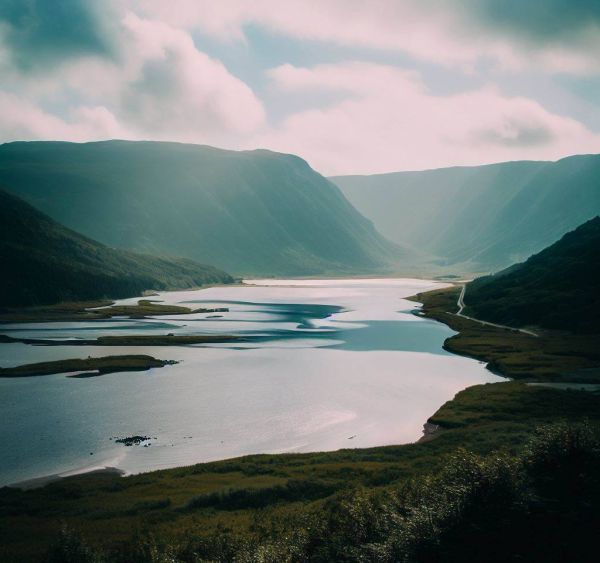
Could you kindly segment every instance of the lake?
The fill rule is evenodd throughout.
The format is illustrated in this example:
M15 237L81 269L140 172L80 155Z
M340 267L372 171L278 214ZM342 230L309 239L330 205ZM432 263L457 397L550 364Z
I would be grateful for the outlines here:
M454 333L446 325L411 314L418 305L403 298L443 285L435 282L412 279L356 279L348 280L250 280L243 285L213 287L200 290L160 293L151 300L194 307L228 307L229 312L87 322L35 323L0 325L0 334L21 337L62 339L87 338L113 334L235 334L244 338L239 342L175 347L34 346L25 344L0 344L0 367L57 359L140 353L180 363L146 372L117 373L81 379L58 375L0 380L0 408L4 418L0 434L0 486L51 474L69 474L107 466L134 473L256 453L304 452L366 447L413 442L421 436L424 422L445 402L467 386L501 380L478 361L446 353L441 344ZM151 436L147 443L129 447L115 442L115 438L134 435ZM137 298L117 301L124 304L137 302Z

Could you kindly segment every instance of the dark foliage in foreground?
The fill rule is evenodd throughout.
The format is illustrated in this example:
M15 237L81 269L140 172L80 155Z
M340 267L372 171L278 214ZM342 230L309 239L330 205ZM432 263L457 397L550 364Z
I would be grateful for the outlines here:
M62 226L15 196L0 190L0 261L2 268L0 279L0 305L13 307L48 304L64 301L90 300L104 297L117 298L138 295L148 289L160 290L192 287L210 283L228 283L233 281L229 275L210 266L202 265L187 259L155 257L109 248Z
M547 328L588 332L600 332L597 322L600 317L600 295L598 291L598 279L600 275L600 217L596 217L566 235L554 244L520 264L513 266L494 275L479 278L468 284L465 301L469 312L479 318L512 326L536 325Z
M84 562L167 562L234 561L239 563L296 562L399 562L430 563L475 561L498 562L516 561L541 562L576 561L596 561L596 538L600 517L600 451L597 433L586 425L558 424L541 428L518 457L494 456L480 457L461 449L456 452L437 475L424 477L398 487L378 490L358 489L331 497L318 511L299 512L265 522L257 516L254 536L246 539L230 537L225 531L206 538L188 538L187 543L171 543L140 532L138 539L115 551L104 553L90 550L83 539L68 531L63 532L47 561Z
M216 507L222 510L232 510L248 508L256 509L282 502L306 501L325 497L334 493L336 489L334 485L323 482L304 480L289 480L285 485L256 489L235 489L223 492L216 492L199 496L191 499L185 509L190 510L212 507Z

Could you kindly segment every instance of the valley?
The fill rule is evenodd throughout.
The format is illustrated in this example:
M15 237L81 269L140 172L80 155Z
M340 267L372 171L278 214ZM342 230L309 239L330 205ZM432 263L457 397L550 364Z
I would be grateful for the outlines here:
M456 315L460 285L430 290L435 283L418 280L263 280L241 288L220 288L158 295L166 306L194 301L193 306L228 302L230 319L207 319L204 313L168 317L169 329L149 319L135 319L126 331L184 331L194 317L206 333L211 325L228 324L247 342L224 344L225 348L167 348L181 363L165 368L171 373L119 374L80 380L81 385L99 384L120 389L111 399L130 397L126 407L159 405L163 417L174 410L167 397L176 392L174 380L186 380L182 388L194 412L205 413L209 405L233 404L213 396L201 381L234 372L223 363L228 355L244 354L244 365L261 394L280 386L257 381L269 361L276 379L286 376L279 401L288 413L295 411L285 404L307 384L319 390L294 416L283 436L307 443L291 451L282 442L280 453L236 457L229 441L256 452L266 447L255 440L267 438L273 414L261 425L253 414L246 424L250 433L237 436L245 402L256 412L258 396L244 385L233 427L219 416L221 442L213 455L226 460L194 464L194 456L206 451L216 430L203 418L197 427L179 396L174 423L156 419L157 411L124 425L99 418L80 432L58 430L59 426L45 436L48 459L35 455L46 476L61 471L47 462L56 457L62 437L76 438L82 459L93 451L94 463L69 470L65 468L39 489L33 472L24 489L0 488L0 521L12 536L3 538L3 558L35 561L60 534L60 522L51 515L57 513L83 536L91 549L106 548L106 539L138 550L147 542L157 542L156 549L184 549L192 533L195 551L211 558L219 552L219 537L235 551L247 541L256 548L312 522L311 542L320 542L321 515L351 502L359 515L380 495L395 495L400 483L448 471L461 447L483 458L466 458L461 463L485 464L488 455L521 456L539 428L562 420L575 424L600 422L600 403L596 392L536 386L532 382L596 382L589 367L600 363L585 346L578 359L563 353L579 339L564 342L565 334L537 337L481 324ZM368 387L368 405L377 397L377 413L362 408L349 418L339 407L362 404L352 390ZM415 294L426 316L449 324L456 334L411 313L410 301L397 301L397 296ZM112 443L111 438L136 432L148 437L147 448ZM5 325L47 339L55 331L52 323L31 326ZM385 347L380 329L368 337L378 324L393 319L399 330ZM449 351L478 358L516 381L505 381L491 374L478 362L443 352L442 345ZM66 385L80 384L57 375L52 385L65 397ZM143 390L164 380L159 404ZM78 400L99 402L96 390L89 394L82 388L77 394ZM411 427L410 434L379 434L372 425L378 420L385 433ZM417 440L425 420L433 430L426 440ZM429 381L407 384L414 369ZM4 386L5 412L10 416L10 390ZM143 523L147 531L138 539L130 531ZM79 328L83 337L95 330L95 322ZM31 525L39 530L34 543L26 535ZM269 528L256 527L256 509ZM267 326L272 326L267 340L251 340L264 333ZM121 477L121 471L153 471ZM345 533L336 524L327 535ZM54 391L48 386L44 392L51 403ZM278 431L287 424L277 415ZM222 365L217 374L211 356ZM58 329L63 335L77 325ZM370 352L361 360L366 341ZM529 343L540 344L541 355ZM562 341L563 349L549 350ZM6 443L5 452L17 447ZM577 519L580 531L587 525ZM427 346L426 332L433 331ZM438 373L445 363L449 371ZM335 376L343 365L343 377ZM349 354L346 362L338 354ZM320 403L325 411L314 410Z
M29 142L0 144L0 185L66 227L111 247L162 256L179 256L222 269L235 276L336 276L394 272L413 252L387 240L346 200L337 187L296 156L263 150L247 151L228 151L205 146L176 143L109 141L94 143Z
M179 0L0 0L0 563L597 563L600 507L600 0L513 0L241 1Z
M1 432L0 503L0 559L10 561L71 560L84 563L177 560L253 561L267 550L274 560L314 561L372 560L370 550L405 550L429 541L463 544L469 529L478 529L473 547L484 553L502 528L507 532L506 553L521 552L528 561L530 540L514 528L525 521L540 543L550 526L554 542L580 534L578 545L587 550L595 516L588 499L597 499L597 428L600 421L597 292L599 233L595 199L584 174L595 158L555 163L510 163L468 170L432 171L448 192L438 203L447 220L470 224L468 240L453 237L452 228L417 200L431 188L417 172L410 216L392 223L408 230L396 240L387 220L358 202L365 219L333 184L296 157L264 151L237 152L170 143L108 142L104 143L16 143L0 146L0 180L11 185L0 193L2 224L0 252L8 273L0 282L0 404L8 431ZM498 182L509 186L515 207L528 210L524 225L495 200ZM565 203L561 171L566 165L579 195L575 211ZM525 207L548 168L557 175L552 190ZM560 206L566 218L530 232L537 220ZM180 166L190 173L177 176L173 206L161 189ZM486 517L459 509L454 494L460 506L481 505ZM418 222L427 218L432 227L417 236ZM435 530L422 532L421 509ZM467 282L470 271L497 272ZM517 170L525 174L518 185L510 182ZM334 178L344 191L354 181ZM499 269L523 255L527 260Z
M106 355L143 355L168 361L166 367L148 372L108 375L79 383L60 375L0 380L2 410L14 425L25 411L30 422L30 438L1 444L11 455L5 458L2 482L11 484L11 475L24 475L24 480L85 468L87 451L95 451L94 465L103 464L133 473L248 454L281 451L316 451L418 440L427 417L460 389L475 383L498 380L479 363L446 353L441 344L453 333L440 324L413 316L412 303L401 298L441 284L422 280L398 279L340 280L253 280L242 286L224 286L181 292L163 292L153 298L173 310L171 315L72 321L9 323L0 326L6 340L0 347L0 375L20 372L33 375L40 362L69 365ZM152 434L160 439L150 452L122 454L110 446L109 435ZM76 440L72 432L47 434L51 424L71 429L83 415L91 426ZM43 435L45 446L40 450L29 450L28 441ZM197 312L180 314L177 307L193 307ZM218 316L204 311L216 308L228 309ZM116 302L123 309L138 298ZM21 398L25 391L31 398L28 406ZM223 419L222 408L227 407L230 416Z
M551 162L516 161L472 167L455 167L421 171L357 176L340 176L331 178L353 205L376 225L382 234L393 241L416 247L433 258L435 264L451 273L490 273L524 260L560 239L564 234L600 214L600 192L597 179L600 173L600 156L592 154L574 156Z

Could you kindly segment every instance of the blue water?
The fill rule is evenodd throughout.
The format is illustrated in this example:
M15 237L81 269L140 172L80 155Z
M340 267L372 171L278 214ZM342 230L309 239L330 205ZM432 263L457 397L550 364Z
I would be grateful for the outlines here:
M412 315L415 304L402 298L440 285L430 281L378 280L261 281L256 285L216 287L195 291L162 293L154 299L171 304L185 304L192 307L229 307L229 312L171 316L151 319L114 319L96 322L62 323L34 323L0 326L0 334L36 339L89 338L113 334L234 334L242 337L242 342L176 347L35 346L23 344L0 344L0 366L9 366L54 359L134 353L142 353L181 362L176 365L144 372L120 373L79 380L62 375L0 380L0 407L4 416L0 434L0 484L8 484L45 475L114 466L131 473L262 452L311 451L401 443L417 440L428 417L458 391L472 384L499 380L479 362L449 354L442 349L443 341L454 333L444 325ZM151 435L151 447L116 445L114 436Z

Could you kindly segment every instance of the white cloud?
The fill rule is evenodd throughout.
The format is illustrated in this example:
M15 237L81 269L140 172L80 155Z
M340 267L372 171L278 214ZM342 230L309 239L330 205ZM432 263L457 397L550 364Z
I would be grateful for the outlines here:
M70 119L62 118L45 111L36 105L11 93L0 91L0 132L5 139L14 140L62 140L83 141L109 138L122 137L124 132L113 115L104 106L90 107L82 106L74 108L71 112Z
M259 25L276 32L306 40L315 40L346 46L402 51L420 60L471 70L478 61L488 59L505 69L518 70L532 68L555 72L581 73L600 72L597 55L600 44L600 29L593 25L564 37L547 37L542 41L537 41L523 33L511 33L509 27L495 26L492 17L484 21L476 17L477 11L471 3L460 0L369 0L288 0L283 4L278 0L223 0L216 2L209 0L136 0L136 9L180 27L199 30L227 41L244 40L244 27L249 24Z
M506 160L529 159L556 159L569 154L600 151L600 135L592 133L576 120L551 113L535 101L520 97L505 97L495 88L491 86L446 97L431 95L416 75L388 66L356 62L334 65L323 65L312 68L296 68L288 64L272 70L271 76L277 86L284 91L308 89L329 89L340 93L341 98L327 107L299 112L285 118L279 126L260 138L261 145L299 154L320 171L329 174L367 173L458 165L470 165Z
M232 138L239 142L262 126L265 116L261 102L244 82L231 74L222 63L197 49L189 33L161 22L144 19L128 12L117 24L114 41L118 51L113 58L87 55L69 59L56 67L38 69L34 72L23 72L11 66L7 58L0 62L5 93L19 93L0 110L6 127L0 127L0 140L25 138L58 138L70 140L85 139L84 131L90 130L89 139L116 136L133 139L144 138L213 143L231 143ZM55 115L40 108L68 106L68 120L61 114ZM19 110L9 112L9 107L14 108L17 102Z
M264 120L264 111L261 103L248 86L242 81L230 74L222 63L209 57L196 48L189 34L160 22L145 20L129 13L124 20L124 24L129 33L132 44L129 55L132 59L128 65L134 69L129 78L123 82L118 111L124 122L140 134L158 138L206 142L249 133L260 127Z
M255 148L259 146L300 154L323 173L362 173L529 158L552 159L579 152L600 152L598 136L574 119L552 113L530 98L508 97L492 85L447 96L436 96L426 88L417 72L386 65L352 62L303 68L285 64L266 73L274 87L266 98L282 119L269 125L262 102L246 83L231 73L222 62L197 49L190 30L199 29L226 41L244 41L244 27L250 22L299 39L404 51L424 60L477 72L477 62L486 57L514 70L537 64L556 70L588 73L595 50L581 54L581 43L536 45L524 58L523 44L492 33L476 33L464 9L443 9L433 0L414 1L290 0L283 5L270 0L216 2L178 0L111 0L113 19L103 25L110 36L111 55L84 52L26 70L13 64L7 45L0 42L0 140L29 139L89 140L107 138L152 139L205 143L231 148ZM314 109L299 111L291 109L300 100ZM598 36L591 26L586 33L588 43Z

